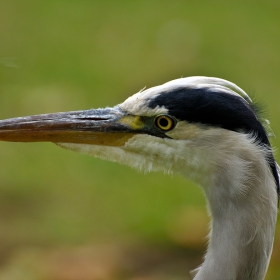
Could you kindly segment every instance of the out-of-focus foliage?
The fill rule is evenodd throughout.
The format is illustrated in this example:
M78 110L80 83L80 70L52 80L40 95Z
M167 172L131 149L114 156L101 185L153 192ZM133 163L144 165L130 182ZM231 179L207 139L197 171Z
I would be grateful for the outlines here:
M280 147L279 107L280 39L279 33L280 19L280 2L271 0L267 1L146 1L73 1L0 0L0 119L23 115L111 106L121 102L127 97L143 88L163 83L174 78L196 75L215 76L231 80L265 104L272 127L278 138L272 139L273 145ZM202 191L182 177L159 174L141 174L126 167L63 150L52 144L40 144L0 143L1 170L0 175L0 279L26 280L35 279L81 280L86 279L172 279L185 279L188 271L200 263L204 248L208 220ZM279 279L280 234L278 229L272 259L267 279ZM159 267L154 272L150 266Z

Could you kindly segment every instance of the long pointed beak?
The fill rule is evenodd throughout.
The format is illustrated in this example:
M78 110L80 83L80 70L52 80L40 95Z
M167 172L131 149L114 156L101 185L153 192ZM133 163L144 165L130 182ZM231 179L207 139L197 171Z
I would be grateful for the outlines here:
M23 117L8 119L0 121L0 141L25 142L44 142L67 143L79 143L114 146L121 146L136 133L140 133L135 129L137 126L132 127L130 123L135 124L135 117L126 115L124 112L117 107L112 108L100 109L94 109L82 111L77 111L38 115ZM138 119L138 127L142 127L141 126Z

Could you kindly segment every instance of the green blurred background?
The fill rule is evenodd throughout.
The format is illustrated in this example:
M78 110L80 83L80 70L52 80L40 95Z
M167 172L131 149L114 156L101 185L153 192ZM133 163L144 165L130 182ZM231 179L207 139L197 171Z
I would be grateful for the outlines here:
M274 146L280 147L279 107L280 39L280 2L275 0L261 1L153 1L149 0L135 1L93 1L55 0L42 1L0 0L0 119L33 114L113 106L144 87L151 87L176 78L194 75L216 76L233 81L265 105L272 129L278 138L271 139ZM189 270L200 264L205 249L208 219L202 190L177 175L169 176L158 173L143 174L123 166L67 151L49 143L24 144L3 142L0 146L1 167L0 172L0 280L88 280L121 279L145 280L174 279L190 279ZM266 280L280 279L280 231L278 226L272 259Z

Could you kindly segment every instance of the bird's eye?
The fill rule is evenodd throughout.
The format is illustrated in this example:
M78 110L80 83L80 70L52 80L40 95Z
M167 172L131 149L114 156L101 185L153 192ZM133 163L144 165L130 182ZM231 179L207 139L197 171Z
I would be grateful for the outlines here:
M162 130L167 131L168 131L174 128L175 124L175 123L174 119L169 116L165 115L161 115L161 116L156 117L155 122L156 126Z

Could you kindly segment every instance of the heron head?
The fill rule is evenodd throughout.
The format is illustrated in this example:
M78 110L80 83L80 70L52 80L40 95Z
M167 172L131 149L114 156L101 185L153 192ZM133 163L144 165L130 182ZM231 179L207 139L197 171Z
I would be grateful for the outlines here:
M175 171L180 173L185 167L187 161L193 172L196 168L208 170L213 167L211 158L215 152L215 145L224 137L230 134L233 142L236 136L253 134L259 143L270 146L266 133L253 108L251 100L245 92L234 84L223 79L203 77L190 77L175 80L137 93L130 97L122 103L112 108L98 109L31 116L4 120L0 122L0 141L18 141L23 142L46 141L53 142L65 148L122 163L145 170L163 170L167 172Z

